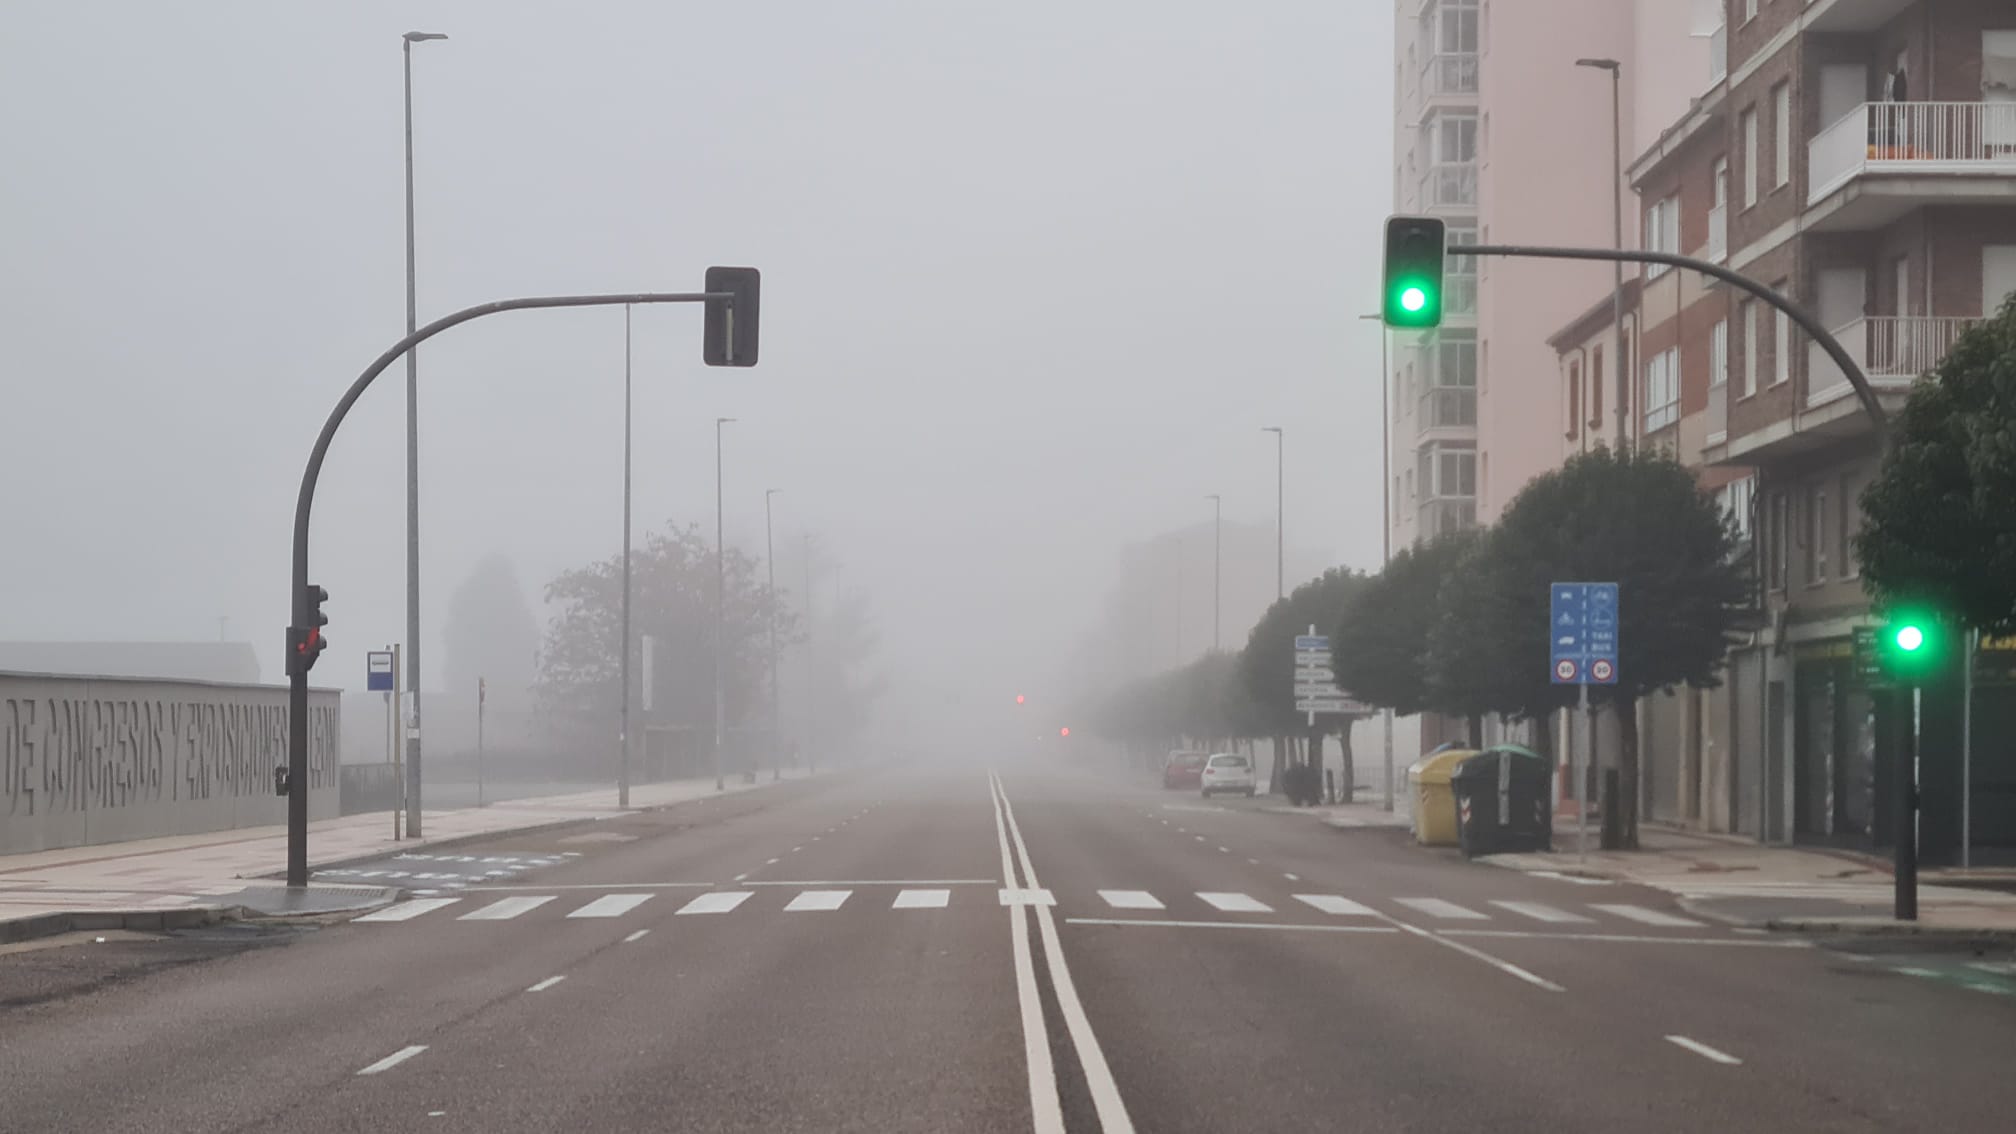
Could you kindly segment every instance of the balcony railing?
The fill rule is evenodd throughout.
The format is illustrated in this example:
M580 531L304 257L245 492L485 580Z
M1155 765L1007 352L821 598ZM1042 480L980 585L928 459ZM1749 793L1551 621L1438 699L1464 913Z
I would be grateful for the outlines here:
M1475 275L1460 275L1452 273L1445 276L1444 315L1455 317L1474 318L1477 313L1479 292L1478 279Z
M1817 203L1858 176L1889 173L1930 174L2016 174L2016 103L1897 102L1864 104L1823 131L1809 143L1809 204Z
M1421 183L1421 205L1426 208L1475 207L1478 199L1478 182L1476 162L1450 162L1429 165Z
M1475 497L1441 497L1432 498L1421 505L1419 513L1419 532L1425 539L1475 527L1477 523Z
M1726 24L1718 25L1710 37L1710 86L1717 84L1727 77L1728 40Z
M1708 234L1704 258L1719 263L1726 259L1728 242L1728 210L1726 203L1711 208L1708 215Z
M1715 447L1726 443L1728 435L1728 384L1724 382L1709 386L1706 411L1704 417L1707 432L1704 441L1704 447Z
M1476 95L1479 91L1479 55L1472 53L1437 53L1427 57L1424 67L1424 92L1428 97Z
M1936 367L1951 351L1961 334L1981 320L1961 317L1880 317L1855 320L1833 332L1853 359L1859 364L1874 386L1900 388ZM1811 408L1847 395L1852 388L1839 368L1814 343L1809 349L1809 372L1807 404Z
M1474 427L1477 423L1477 390L1468 387L1446 388L1429 388L1421 397L1418 411L1421 428Z

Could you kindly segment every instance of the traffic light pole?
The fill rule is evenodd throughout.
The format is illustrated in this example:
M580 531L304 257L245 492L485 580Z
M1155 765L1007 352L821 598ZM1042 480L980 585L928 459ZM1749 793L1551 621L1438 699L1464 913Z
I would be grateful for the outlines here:
M1917 917L1917 815L1918 805L1917 760L1922 689L1913 682L1908 703L1910 711L1899 761L1894 861L1893 918L1900 921L1915 921Z
M308 670L313 659L298 660L296 648L312 623L308 562L310 516L319 475L334 435L356 401L383 372L415 346L454 326L493 314L524 309L709 302L713 305L732 304L737 298L733 292L699 292L533 297L505 300L469 307L436 320L403 337L369 366L345 392L322 427L309 456L297 498L292 541L292 620L287 634L289 671L287 886L303 887L309 878L306 841L309 807L308 729Z

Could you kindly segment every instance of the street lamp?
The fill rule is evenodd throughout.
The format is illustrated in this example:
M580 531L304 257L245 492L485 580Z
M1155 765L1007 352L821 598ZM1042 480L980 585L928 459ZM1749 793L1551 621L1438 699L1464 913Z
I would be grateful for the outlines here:
M1390 450L1390 412L1388 402L1390 379L1389 345L1390 333L1384 325L1383 313L1359 315L1359 319L1381 322L1381 463L1380 480L1382 500L1382 571L1391 563L1391 510L1392 502ZM1384 783L1382 809L1390 813L1394 808L1393 714L1390 707L1382 708Z
M632 723L630 709L631 674L632 550L632 392L631 306L625 305L624 430L623 453L623 500L621 638L621 696L620 749L618 783L619 807L628 807Z
M1212 650L1215 654L1220 651L1220 638L1222 587L1222 495L1210 494L1204 498L1214 502L1214 570Z
M1621 63L1615 59L1601 58L1576 59L1576 66L1609 72L1612 82L1613 124L1613 168L1612 183L1614 240L1616 251L1624 251L1622 154L1621 145ZM1613 263L1613 317L1616 357L1613 361L1616 396L1616 451L1621 454L1625 449L1627 438L1628 353L1624 345L1624 263L1620 260Z
M419 580L419 521L417 409L417 346L406 351L407 387L407 626L405 660L408 691L411 700L410 725L407 735L407 835L418 838L422 833L421 794L421 712ZM413 132L411 50L414 43L448 38L445 34L409 31L402 36L404 83L406 299L406 332L409 337L417 330L414 218Z
M766 550L766 567L768 572L769 604L768 611L769 636L771 745L773 760L773 782L781 780L781 746L778 678L778 653L776 635L776 592L774 542L772 520L772 499L780 490L772 488L765 491Z
M721 754L725 731L725 706L723 676L723 655L725 643L725 550L723 536L722 457L722 425L736 421L733 417L716 417L717 538L716 545L717 584L715 593L713 666L714 672L714 740L712 760L715 773L717 792L724 787L721 765Z
M1285 435L1281 426L1262 427L1261 431L1275 434L1277 439L1277 600L1285 597L1285 490L1284 467Z

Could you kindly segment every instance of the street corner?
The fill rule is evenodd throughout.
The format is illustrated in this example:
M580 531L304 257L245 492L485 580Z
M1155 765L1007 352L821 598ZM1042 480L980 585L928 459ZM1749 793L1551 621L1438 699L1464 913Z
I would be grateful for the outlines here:
M389 905L400 897L402 890L394 886L362 886L312 883L304 888L263 885L248 886L236 891L211 896L211 901L223 908L238 911L246 920L336 919Z

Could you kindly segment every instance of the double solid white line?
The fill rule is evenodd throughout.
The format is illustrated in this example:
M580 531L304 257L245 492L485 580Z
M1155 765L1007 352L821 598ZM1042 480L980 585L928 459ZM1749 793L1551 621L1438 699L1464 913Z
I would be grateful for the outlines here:
M1062 950L1051 909L1048 903L1017 902L1008 904L1034 1129L1039 1134L1061 1134L1065 1131L1058 1084L1028 941L1028 919L1033 908L1057 1005L1063 1017L1102 1131L1108 1134L1132 1134L1133 1127L1109 1067L1078 996ZM1042 890L999 776L989 772L989 785L994 804L1005 887L1015 888L1017 858L1021 872L1021 889L1028 893ZM1011 836L1016 854L1010 854Z

